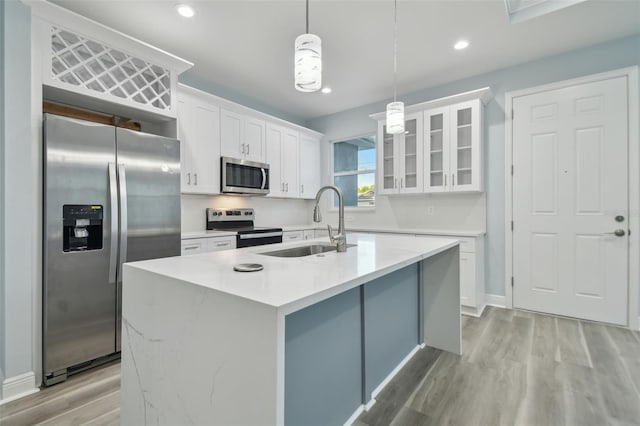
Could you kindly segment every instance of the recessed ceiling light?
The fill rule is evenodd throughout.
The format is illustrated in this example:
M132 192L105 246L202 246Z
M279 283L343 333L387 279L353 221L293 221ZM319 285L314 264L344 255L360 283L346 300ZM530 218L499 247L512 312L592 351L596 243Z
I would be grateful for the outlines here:
M195 13L194 9L190 6L186 4L179 4L175 6L177 11L180 15L184 17L189 18L194 17Z
M469 46L469 42L465 40L459 40L459 41L455 43L454 48L457 50L461 50L466 48Z
M321 89L321 92L324 94L328 94L332 92L332 89L329 87L325 87Z

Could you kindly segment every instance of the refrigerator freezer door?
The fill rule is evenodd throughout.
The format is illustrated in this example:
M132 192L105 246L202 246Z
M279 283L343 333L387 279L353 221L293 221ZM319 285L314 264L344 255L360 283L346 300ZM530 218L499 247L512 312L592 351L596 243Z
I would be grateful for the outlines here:
M43 282L43 362L45 381L48 374L115 352L116 290L114 282L109 283L110 272L118 266L111 263L112 245L118 242L110 240L118 219L112 216L112 208L117 196L109 188L116 188L115 183L110 185L116 161L114 127L45 114L44 129L44 155ZM73 219L73 214L80 215L92 209L102 214L101 222L91 222L87 219ZM92 232L94 237L101 234L101 240L84 247L79 238L92 238ZM69 239L79 240L72 249L62 249Z
M121 200L120 209L121 215L127 214L121 220L122 225L121 234L123 239L119 253L127 253L120 258L120 263L180 255L181 245L180 155L180 146L178 140L117 128L116 132L120 193L125 199ZM121 318L122 286L122 274L118 278L117 312L119 325ZM121 339L120 332L121 328L117 326L116 348L119 352Z

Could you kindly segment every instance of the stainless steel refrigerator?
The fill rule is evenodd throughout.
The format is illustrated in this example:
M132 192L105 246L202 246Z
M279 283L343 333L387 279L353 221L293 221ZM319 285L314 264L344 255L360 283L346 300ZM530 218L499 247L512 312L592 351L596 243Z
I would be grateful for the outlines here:
M50 385L65 380L68 375L119 356L121 342L122 264L126 262L180 255L180 146L177 140L49 114L44 116L43 308L43 357L44 383Z

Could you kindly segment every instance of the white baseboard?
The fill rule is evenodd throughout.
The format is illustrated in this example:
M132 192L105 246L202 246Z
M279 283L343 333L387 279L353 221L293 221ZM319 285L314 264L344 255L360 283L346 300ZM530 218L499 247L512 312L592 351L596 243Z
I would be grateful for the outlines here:
M504 308L506 307L506 301L505 296L486 294L485 296L486 304L490 306L494 306Z
M357 419L361 413L365 411L365 405L360 405L356 410L344 424L344 426L349 426L353 424Z
M34 372L28 372L23 374L5 379L2 384L0 404L1 405L34 393L39 391L39 389L36 385Z
M417 352L421 347L421 345L417 345L385 378L371 393L371 399L375 400L376 397L383 389L402 368Z
M463 305L461 305L461 313L464 315L476 317L481 317L484 310L487 304L483 304L480 308L474 307L476 308Z

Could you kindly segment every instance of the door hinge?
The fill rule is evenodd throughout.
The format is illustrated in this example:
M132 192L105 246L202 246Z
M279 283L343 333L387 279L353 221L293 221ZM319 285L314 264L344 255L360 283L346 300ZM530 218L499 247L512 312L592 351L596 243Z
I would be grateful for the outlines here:
M514 221L511 221L511 229L513 232L514 228Z
M511 286L514 287L514 278L512 275L511 280Z

